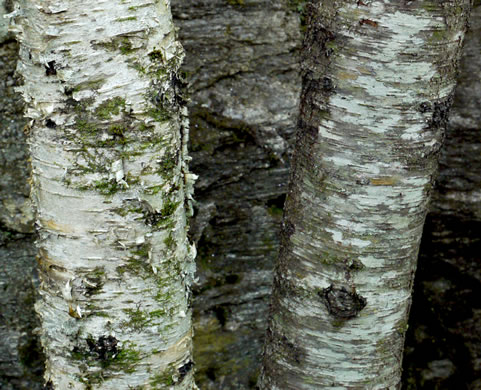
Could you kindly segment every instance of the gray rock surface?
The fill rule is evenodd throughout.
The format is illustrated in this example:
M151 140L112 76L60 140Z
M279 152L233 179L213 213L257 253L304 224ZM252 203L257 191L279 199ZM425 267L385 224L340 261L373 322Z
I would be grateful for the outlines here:
M33 240L33 214L29 199L29 187L28 182L29 172L26 139L23 130L24 123L22 98L13 91L19 80L14 76L18 47L14 40L5 31L1 29L0 49L0 222L0 388L5 390L14 389L40 389L43 363L39 345L34 330L38 324L33 307L35 298L34 281L35 254ZM2 1L2 12L6 10Z
M35 330L38 324L33 308L35 293L32 282L32 276L34 272L34 247L31 235L2 231L0 239L0 305L1 309L0 320L0 386L2 390L18 389L33 390L40 389L42 385L43 363L43 357Z
M256 0L173 0L172 5L180 37L186 51L185 69L191 96L190 110L192 171L199 175L196 188L197 213L192 222L192 236L198 244L198 283L194 302L195 314L195 355L198 385L202 389L251 389L255 384L264 334L274 259L277 255L279 226L287 183L289 157L295 125L300 82L297 67L297 54L301 41L299 16L282 1Z

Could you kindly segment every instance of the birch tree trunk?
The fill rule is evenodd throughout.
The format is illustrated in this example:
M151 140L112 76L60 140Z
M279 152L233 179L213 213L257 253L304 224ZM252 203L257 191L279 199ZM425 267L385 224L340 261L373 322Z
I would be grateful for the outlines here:
M42 342L46 355L46 380L48 388L61 389L194 388L191 354L191 313L189 303L189 288L194 270L194 251L187 241L186 210L190 209L193 175L188 173L186 146L188 133L178 71L183 55L181 47L177 42L171 18L169 1L57 1L19 0L12 16L13 28L21 44L18 68L26 84L20 89L27 104L26 113L32 162L32 197L37 209L38 243L38 260L41 282L40 290L41 300L35 305L42 322Z
M286 201L280 254L277 266L260 385L261 389L295 389L344 388L400 389L401 361L417 255L430 192L436 174L437 158L442 142L455 81L455 72L463 40L470 4L468 0L411 2L377 1L312 2L308 11L308 29L304 44L303 88L297 141L288 196Z

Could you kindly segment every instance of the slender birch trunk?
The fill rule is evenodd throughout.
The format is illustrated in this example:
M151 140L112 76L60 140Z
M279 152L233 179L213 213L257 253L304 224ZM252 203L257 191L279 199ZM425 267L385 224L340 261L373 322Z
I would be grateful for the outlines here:
M191 352L191 313L189 303L189 289L194 269L194 252L186 238L186 208L189 209L193 177L187 170L186 142L188 133L177 71L184 55L176 39L168 0L98 1L60 1L18 0L12 16L12 26L21 44L18 69L26 83L21 89L25 102L33 171L32 196L37 209L38 243L38 259L41 281L41 299L36 306L42 322L42 342L47 358L45 379L50 389L108 389L150 388L193 389Z
M467 0L439 1L351 1L312 2L308 11L308 29L304 47L303 88L298 136L288 197L286 201L281 249L277 267L260 384L261 389L399 389L402 354L417 255L430 192L436 174L438 153L441 146L455 81L455 74L471 2Z

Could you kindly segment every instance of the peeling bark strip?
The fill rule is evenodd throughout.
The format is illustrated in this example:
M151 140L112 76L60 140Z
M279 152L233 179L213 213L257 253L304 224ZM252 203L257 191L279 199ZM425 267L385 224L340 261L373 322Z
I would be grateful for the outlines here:
M194 388L191 355L191 312L189 304L190 286L194 270L194 250L186 238L186 209L190 210L190 201L194 176L188 172L186 146L188 136L186 112L180 95L178 69L183 57L182 49L176 40L168 0L124 2L19 0L12 18L12 27L21 42L19 70L26 82L21 91L27 104L33 172L32 188L37 214L41 300L35 306L42 320L42 341L47 357L46 380L52 389Z
M438 1L333 1L312 2L308 11L308 27L303 52L303 88L297 142L289 191L285 209L285 225L292 224L291 235L284 235L276 272L268 334L260 383L260 389L293 389L345 388L400 389L401 358L416 260L430 191L437 168L437 157L442 141L455 81L455 73L465 31L470 5L468 0Z

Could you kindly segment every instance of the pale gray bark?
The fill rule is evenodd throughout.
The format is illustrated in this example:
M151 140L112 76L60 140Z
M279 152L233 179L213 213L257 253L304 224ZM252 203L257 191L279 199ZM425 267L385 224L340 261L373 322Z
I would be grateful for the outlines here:
M116 389L128 387L194 389L191 350L191 311L189 306L190 286L193 277L195 249L187 240L186 214L189 210L194 176L188 172L186 146L188 130L178 72L183 56L182 49L176 40L168 1L90 2L20 0L16 4L11 27L21 44L18 70L24 79L24 86L20 89L27 104L26 113L32 162L32 198L35 204L39 238L37 242L41 298L35 306L43 324L41 339L47 360L45 378L49 389Z
M470 1L458 1L420 4L416 2L376 1L313 2L308 12L309 23L303 51L303 92L301 96L301 114L291 179L284 217L281 250L275 276L273 296L260 385L261 389L291 389L346 388L399 389L402 355L416 261L429 198L437 167L437 160L454 88L456 67L463 41Z

